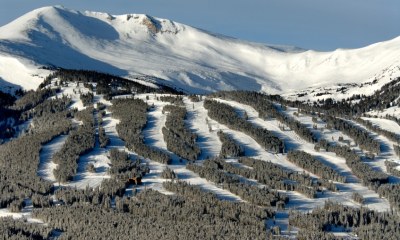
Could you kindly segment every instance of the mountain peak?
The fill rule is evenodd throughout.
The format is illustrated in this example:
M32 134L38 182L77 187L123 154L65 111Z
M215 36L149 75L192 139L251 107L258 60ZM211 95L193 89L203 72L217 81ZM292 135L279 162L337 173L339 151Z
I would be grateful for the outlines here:
M158 18L143 14L132 14L116 15L89 11L81 12L67 9L61 6L52 6L34 10L0 28L0 57L12 58L16 61L14 66L21 72L25 72L25 79L32 79L40 66L54 66L71 69L83 69L100 71L122 76L137 76L150 75L169 82L173 85L189 92L201 93L222 90L242 89L280 93L292 90L343 83L357 83L368 81L387 68L400 63L400 38L359 49L346 50L342 48L332 52L302 51L294 47L272 46L244 41L211 33L165 19ZM21 76L15 78L0 64L0 78L7 82L20 83Z

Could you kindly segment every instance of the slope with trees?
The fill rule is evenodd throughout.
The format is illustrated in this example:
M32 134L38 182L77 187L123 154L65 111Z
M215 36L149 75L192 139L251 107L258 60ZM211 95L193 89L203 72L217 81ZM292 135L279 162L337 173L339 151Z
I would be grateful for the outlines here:
M236 112L234 108L228 105L215 101L206 99L204 102L204 107L208 110L208 114L210 118L227 126L232 129L243 132L247 134L256 140L261 146L270 151L278 153L282 153L284 150L284 142L280 139L272 134L273 133L264 128L259 127L252 124L245 119L241 118Z

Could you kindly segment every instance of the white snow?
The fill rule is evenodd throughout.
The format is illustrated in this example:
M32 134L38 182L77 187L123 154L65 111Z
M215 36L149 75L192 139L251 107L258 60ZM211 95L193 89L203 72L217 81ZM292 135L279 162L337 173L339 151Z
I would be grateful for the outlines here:
M81 156L78 161L78 166L77 173L74 177L72 181L62 185L72 186L82 189L88 186L93 187L99 186L104 179L111 178L107 171L109 168L110 161L107 156L107 151L114 147L121 148L123 147L122 142L115 139L116 138L115 133L116 121L111 120L109 114L103 118L103 122L102 126L104 127L106 134L110 139L110 144L103 148L99 147L98 136L96 136L96 142L95 146L92 150L85 154ZM96 135L98 135L100 125L97 120L97 110L94 114L95 119ZM95 94L94 99L95 104L98 102L103 102L105 101L102 97L94 93ZM89 164L93 164L95 168L95 172L90 172L86 169Z
M158 78L163 82L189 92L210 92L220 90L244 89L283 94L287 98L313 101L324 98L343 99L355 94L369 95L393 79L400 76L400 37L358 49L340 49L330 52L307 51L291 47L279 47L247 42L211 33L165 19L156 18L142 14L113 15L94 12L79 12L59 7L45 7L31 12L0 28L0 87L2 91L13 92L16 88L35 89L51 71L40 69L44 64L67 68L96 70L118 75L155 88L155 83L144 81L141 77L149 75ZM314 145L307 142L290 129L282 130L278 121L261 119L253 108L236 102L215 99L233 106L241 114L247 113L250 122L271 131L285 142L287 149L299 149L309 153L347 178L347 183L335 183L341 191L320 193L316 199L310 199L296 192L285 192L291 198L287 207L307 212L324 204L326 199L352 206L361 206L352 200L352 194L357 191L365 198L365 206L378 211L386 211L390 209L388 201L361 184L359 180L351 171L343 159L330 152L314 151ZM216 131L221 130L244 146L246 156L272 162L295 171L304 171L300 167L288 161L285 154L276 154L266 151L251 137L241 132L232 130L208 117L202 101L193 103L184 96L185 106L188 112L187 126L199 136L197 142L202 151L197 163L201 164L204 159L218 155L222 145ZM148 114L148 125L143 132L145 143L169 154L173 160L169 167L177 173L179 179L199 186L226 200L243 201L240 197L197 175L186 168L186 161L168 150L162 134L162 128L165 124L166 116L161 109L169 103L158 101L159 94L141 94L136 96L155 106ZM118 148L138 158L137 154L126 149L116 130L117 121L108 110L102 124L111 143L105 148L95 147L92 151L80 157L78 172L73 181L63 185L80 188L99 186L102 180L111 177L107 172L110 163L106 153L112 148ZM42 147L37 175L56 184L53 171L56 166L50 159L61 147L68 136L59 136ZM161 172L168 166L148 159L144 159L152 171L144 177L142 186L130 186L127 190L128 196L136 189L152 188L165 194L174 194L162 188L162 183L167 180L160 177ZM369 131L383 146L383 152L368 164L385 173L384 160L400 161L393 151L391 140ZM327 140L342 144L338 139L341 135L359 155L364 153L351 138L339 131L323 129L325 124L318 119L316 134ZM68 95L73 101L71 108L85 109L78 93L85 93L89 90L74 83L68 83L57 96ZM364 118L380 128L400 134L400 126L393 121L380 118ZM33 206L29 205L20 213L12 213L5 209L0 209L0 216L25 217L30 222L42 222L29 216ZM297 108L286 108L285 113L297 119L311 129L314 124L311 117L306 115L292 116ZM381 112L369 112L379 117L388 114L400 117L399 107L393 106ZM287 209L277 215L277 223L287 233ZM112 105L100 95L95 95L95 102ZM96 168L96 173L89 173L85 167L92 162ZM397 178L391 176L391 181L398 182ZM298 93L307 95L298 98ZM348 88L341 93L342 86Z
M60 135L42 147L40 153L40 162L38 168L38 176L42 177L43 179L49 181L54 182L56 181L55 177L53 173L53 170L57 168L58 164L55 164L52 160L53 155L61 149L66 140L68 136L66 135Z
M218 136L216 131L211 131L206 119L208 119L208 112L203 106L204 101L198 102L191 102L188 98L184 98L186 108L188 115L187 125L192 131L192 132L196 133L198 137L196 141L201 150L201 154L198 158L201 160L218 156L221 149L222 144Z
M381 129L389 131L400 135L400 125L398 124L394 121L386 119L380 118L368 118L364 117L361 119L363 119L370 122L374 125Z
M10 93L14 93L14 91L21 87L22 87L26 90L36 89L39 84L43 81L45 76L47 76L50 72L46 70L40 69L38 67L35 63L29 60L22 58L8 55L3 53L0 39L0 90Z
M81 13L61 7L45 7L33 11L0 28L0 54L21 62L33 59L34 63L30 64L28 70L24 70L25 65L17 64L13 67L14 71L9 71L7 67L0 64L0 77L7 82L28 87L25 78L14 77L13 72L37 72L37 66L50 64L61 67L79 69L92 69L124 76L141 75L149 75L161 78L186 91L197 92L234 89L260 90L275 93L287 93L311 87L331 86L340 83L359 83L382 79L378 84L366 89L370 93L378 86L399 75L400 37L395 39L352 50L338 49L332 52L305 51L292 47L280 47L242 41L201 30L182 24L141 14L113 15L103 13L85 12Z
M72 109L75 108L79 111L84 109L86 108L83 104L82 100L80 98L80 94L87 94L89 91L89 89L84 87L82 83L80 84L74 82L70 83L70 82L63 86L61 92L57 94L57 97L67 96L67 97L71 98L72 102L71 106L68 108ZM53 80L53 84L57 81L59 80L57 79Z
M0 222L2 217L11 217L14 219L22 219L26 220L27 223L38 224L46 224L40 219L34 218L31 216L32 214L33 205L32 204L30 200L31 199L25 199L25 201L24 201L26 205L24 208L22 208L21 212L12 212L6 208L1 208L0 211Z
M236 108L239 113L246 111L250 122L254 124L265 128L271 131L277 136L284 140L287 150L294 149L299 149L309 153L325 164L331 167L347 178L347 183L336 183L340 191L338 193L332 192L328 192L323 195L319 195L317 199L309 199L300 194L293 192L288 192L290 200L289 205L301 210L310 210L318 206L322 206L325 200L331 200L339 202L343 204L354 206L360 206L352 200L352 193L359 192L365 199L365 203L370 208L379 211L387 211L390 207L387 200L379 197L375 192L362 185L357 177L352 174L350 169L346 164L345 159L338 157L333 153L322 151L318 152L314 150L314 145L305 141L293 131L282 131L279 127L280 122L276 120L264 120L258 117L258 112L253 108L247 105L241 104L236 102L219 99L214 99ZM279 161L275 162L273 158L269 157L265 150L260 149L260 155L254 157L264 160L273 162L296 171L302 171L304 170L285 159L285 155L281 154L277 154ZM308 116L302 116L301 122L312 127L312 119ZM246 135L238 137L232 136L239 142L246 138ZM253 139L255 143L251 145L252 147L259 146ZM231 130L223 130L229 132L235 132ZM287 108L293 111L293 108ZM317 177L313 174L309 175ZM244 146L247 147L246 143Z
M172 163L168 165L158 163L149 159L144 160L148 163L151 170L150 174L145 175L142 181L144 184L138 188L141 189L149 187L166 194L173 194L167 191L162 187L162 183L167 180L160 177L161 172L167 167L173 170L177 175L179 179L200 187L215 194L222 199L234 201L243 201L241 198L230 192L219 187L216 184L199 177L199 176L186 168L186 160L181 158L168 150L162 134L162 129L165 125L166 118L166 114L162 114L162 108L170 103L156 100L156 98L162 96L162 94L141 94L136 97L144 100L148 98L147 102L150 106L154 104L154 108L148 113L148 123L143 132L145 143L169 154L172 159ZM205 140L209 138L214 139L214 141L219 140L214 137L209 137L208 128L205 123L205 118L201 120L189 116L187 122L188 126L197 126L196 131L202 133ZM202 107L202 103L195 103L193 110L193 105L187 97L184 97L184 101L189 114L200 113L204 113L205 109ZM212 153L218 154L220 150L220 144L216 146L211 146L204 141L198 143L204 153L202 156L205 157ZM200 159L203 159L200 155Z

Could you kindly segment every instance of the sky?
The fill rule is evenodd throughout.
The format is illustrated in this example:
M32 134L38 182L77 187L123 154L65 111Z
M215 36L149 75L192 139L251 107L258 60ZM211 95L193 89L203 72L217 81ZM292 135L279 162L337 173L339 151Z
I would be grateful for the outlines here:
M112 14L143 13L153 16L169 19L195 27L237 38L250 41L270 44L295 46L307 49L312 49L322 51L328 51L340 48L358 48L374 43L391 39L400 36L400 0L394 0L244 0L203 0L199 1L189 0L63 0L56 1L45 0L0 0L0 25L2 26L25 13L42 6L61 5L71 9L83 11L87 10L105 12Z

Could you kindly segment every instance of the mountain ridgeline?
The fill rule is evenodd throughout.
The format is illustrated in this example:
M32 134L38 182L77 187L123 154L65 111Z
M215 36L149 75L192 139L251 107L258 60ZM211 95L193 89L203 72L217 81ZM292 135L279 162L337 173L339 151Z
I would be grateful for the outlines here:
M179 23L142 14L113 15L95 12L80 12L57 6L37 9L0 28L0 239L342 239L400 239L400 38L353 50L340 49L325 53L296 48L252 43L214 34Z
M157 76L154 80L158 83L164 83L191 93L207 93L223 90L248 90L282 94L304 94L309 98L325 98L329 95L339 98L345 98L357 93L360 87L363 92L370 94L392 79L400 76L400 37L357 49L339 49L329 52L321 52L286 46L279 46L248 42L209 32L169 20L141 14L115 15L90 11L80 12L59 6L36 9L0 28L0 73L0 86L15 88L35 89L49 72L41 67L57 67L67 69L84 69L137 79L147 76Z

